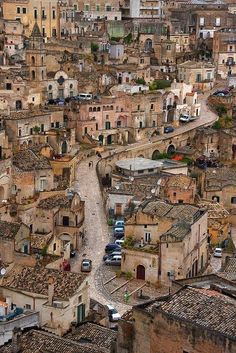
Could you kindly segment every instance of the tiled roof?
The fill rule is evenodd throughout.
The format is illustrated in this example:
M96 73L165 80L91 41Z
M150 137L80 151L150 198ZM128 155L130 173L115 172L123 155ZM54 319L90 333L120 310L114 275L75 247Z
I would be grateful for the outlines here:
M0 238L11 239L13 239L19 230L21 226L21 223L13 223L4 221L0 221Z
M144 207L143 206L143 211L144 213L159 217L163 217L181 220L192 223L194 218L197 217L200 211L199 208L196 207L192 205L186 204L170 204L163 201L158 200L156 201L151 201L143 203Z
M74 295L77 290L86 278L86 274L79 274L70 272L66 272L58 270L45 268L40 266L32 267L15 266L9 273L5 275L1 284L5 287L43 295L48 296L48 282L49 278L53 278L54 282L54 295L55 299L67 300L69 298Z
M74 329L73 332L68 333L65 337L72 340L80 343L84 342L86 343L92 347L100 347L106 349L108 353L109 353L111 348L112 342L114 342L117 336L117 332L114 331L108 328L92 323L86 323Z
M31 330L22 335L22 349L19 351L22 353L107 353L107 349L97 347L93 347L85 343L79 343L70 339L59 337L50 333L38 330ZM12 343L10 343L0 348L0 353L12 353Z
M206 182L205 183L205 189L208 190L219 190L223 187L227 186L228 185L236 185L236 168L222 167L224 168L219 168L215 169L209 167L205 173Z
M229 273L234 273L236 277L236 257L230 257L229 259L228 257L224 270L224 272Z
M173 238L181 240L182 239L189 233L191 229L190 225L184 222L179 222L171 227L168 231L161 236L162 237L168 236L169 237L173 237Z
M52 209L56 207L68 208L72 205L71 204L72 199L69 199L69 197L63 194L58 194L41 200L37 206L43 209Z
M201 326L204 330L208 329L227 336L236 338L236 300L213 290L198 288L193 288L187 287L174 294L167 302L161 304L160 308L158 310L178 319L189 322L196 325Z
M46 169L52 169L50 163L46 157L40 154L35 153L30 149L26 149L28 150L21 151L17 153L13 156L13 165L19 169L23 171L28 171Z
M46 235L40 234L35 234L31 235L31 248L40 249L42 249L49 244L53 236L52 233L48 233L50 234L44 234Z
M173 187L186 188L186 189L190 187L193 182L193 179L191 177L184 175L174 175L170 177L169 178L166 184L167 189L169 187Z

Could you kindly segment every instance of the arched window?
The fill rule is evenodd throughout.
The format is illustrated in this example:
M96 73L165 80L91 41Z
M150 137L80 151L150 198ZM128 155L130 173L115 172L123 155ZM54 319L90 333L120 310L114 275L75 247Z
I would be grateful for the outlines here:
M52 90L52 85L49 85L48 88L48 90Z
M31 58L31 64L34 65L35 65L35 57L33 55Z
M92 112L93 108L92 110L92 107L89 107L89 112Z
M43 67L44 63L44 59L42 55L41 60L41 64Z
M44 79L44 71L41 72L42 79Z

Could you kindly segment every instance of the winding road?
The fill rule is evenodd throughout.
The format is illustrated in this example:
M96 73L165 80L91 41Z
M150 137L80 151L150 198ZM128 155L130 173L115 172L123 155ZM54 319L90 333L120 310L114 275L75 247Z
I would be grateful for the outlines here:
M75 183L75 188L80 194L82 199L85 200L85 230L86 244L83 250L84 255L93 260L93 268L91 274L89 275L90 293L91 298L96 300L103 304L107 304L109 303L115 306L122 315L129 307L125 304L114 302L105 295L102 287L103 279L103 274L101 269L102 259L104 252L105 245L110 241L109 230L107 224L103 201L97 176L95 165L98 161L97 157L93 157L83 161L78 165L77 174L77 179ZM201 95L199 100L201 103L201 114L198 119L190 123L181 126L172 133L167 135L163 135L152 138L152 142L160 141L167 137L177 136L185 132L196 128L200 126L209 125L219 118L215 113L208 108L207 103L206 104L209 93ZM148 139L146 139L128 146L118 147L116 148L115 153L136 148L141 146L150 145ZM72 266L72 270L79 270L81 259L77 259ZM89 161L93 161L93 167L89 168ZM103 158L109 154L105 153L104 152Z

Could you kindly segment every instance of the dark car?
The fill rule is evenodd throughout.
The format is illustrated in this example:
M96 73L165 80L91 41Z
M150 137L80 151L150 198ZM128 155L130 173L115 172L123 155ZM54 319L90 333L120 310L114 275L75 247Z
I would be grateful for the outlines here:
M165 127L164 128L164 133L170 133L174 131L174 128L171 126L167 126Z
M107 244L105 248L105 252L108 253L112 252L116 250L121 249L121 248L122 247L117 244L113 243L108 243L110 244Z
M49 99L47 102L47 104L51 105L55 105L56 103L54 99Z
M124 228L122 227L118 227L114 229L114 233L113 233L115 238L118 239L120 239L124 237Z
M60 105L64 105L65 104L65 100L60 98L56 98L58 99L55 99L55 104Z
M71 258L75 257L76 253L76 251L75 250L71 250L70 252L70 256Z

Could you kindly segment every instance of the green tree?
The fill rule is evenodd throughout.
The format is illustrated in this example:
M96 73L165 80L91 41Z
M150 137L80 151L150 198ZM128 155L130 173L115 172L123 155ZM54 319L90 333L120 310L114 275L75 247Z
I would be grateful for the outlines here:
M137 84L140 84L145 85L146 83L146 81L142 78L138 78L136 81Z
M154 81L150 83L149 88L150 90L154 90L163 89L167 88L171 86L171 81L169 80L159 79L161 80L154 80Z
M221 117L228 112L227 111L227 110L224 104L219 104L216 106L216 110L219 116Z
M222 128L222 125L220 121L219 120L215 122L212 126L212 128L218 130Z

